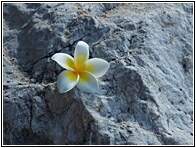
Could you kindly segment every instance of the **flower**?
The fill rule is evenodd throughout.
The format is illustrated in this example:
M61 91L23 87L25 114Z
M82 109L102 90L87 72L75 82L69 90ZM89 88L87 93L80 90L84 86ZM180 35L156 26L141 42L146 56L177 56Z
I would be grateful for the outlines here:
M51 59L55 61L61 66L66 69L67 70L65 70L59 74L57 81L57 87L60 93L64 93L67 92L77 85L78 88L82 91L90 93L94 93L98 91L98 83L97 79L105 74L109 68L109 64L108 62L104 60L99 58L95 58L89 59L89 48L88 44L82 41L79 41L76 46L74 54L74 58L71 56L67 54L63 53L57 53L53 55Z

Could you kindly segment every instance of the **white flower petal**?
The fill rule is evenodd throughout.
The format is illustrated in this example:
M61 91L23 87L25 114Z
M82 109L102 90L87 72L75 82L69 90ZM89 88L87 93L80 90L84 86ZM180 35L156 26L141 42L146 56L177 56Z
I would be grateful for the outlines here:
M86 62L82 67L82 69L91 73L96 77L97 77L97 78L102 76L106 73L109 68L109 63L106 61L102 59L98 58L93 58L87 61Z
M74 65L74 61L73 57L70 56L70 55L63 53L57 53L55 54L50 58L55 61L61 66L66 69L71 70L73 70Z
M58 77L57 83L57 87L60 93L64 93L69 91L70 90L78 83L79 79L79 75L75 73L74 72L69 70L64 70L66 71L61 72Z
M89 56L89 45L86 43L82 41L79 41L76 46L75 52L74 53L74 57L76 68L79 68L82 64L88 60Z
M97 92L99 88L98 89L98 84L97 80L91 73L87 72L83 72L85 71L81 72L80 72L79 76L80 75L79 83L78 81L77 86L81 91L89 93L93 93Z

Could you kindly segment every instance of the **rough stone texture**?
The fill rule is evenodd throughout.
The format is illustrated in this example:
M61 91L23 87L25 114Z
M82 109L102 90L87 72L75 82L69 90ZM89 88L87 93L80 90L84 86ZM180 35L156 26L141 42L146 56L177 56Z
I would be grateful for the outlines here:
M152 145L193 145L193 140L193 46L193 3L174 3L165 4L157 3L103 4L49 3L45 4L31 3L3 3L3 112L3 144L22 144L56 144L61 145L70 144L107 144ZM59 94L56 87L56 80L58 75L63 69L49 58L55 53L63 52L73 55L76 43L82 39L90 45L90 57L96 57L106 59L110 64L110 70L99 80L100 86L100 93L94 94L83 93L76 88L65 94Z

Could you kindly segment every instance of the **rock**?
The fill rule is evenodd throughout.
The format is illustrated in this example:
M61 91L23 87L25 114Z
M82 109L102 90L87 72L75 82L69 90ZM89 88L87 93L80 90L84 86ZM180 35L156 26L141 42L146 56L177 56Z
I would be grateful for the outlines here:
M135 3L123 4L63 3L3 3L3 25L4 29L3 36L3 45L4 49L3 62L3 144L10 145L64 145L68 144L97 145L118 145L193 145L193 42L193 3ZM100 86L100 94L84 94L76 88L65 94L59 94L56 87L56 80L58 75L63 69L50 58L54 53L63 52L73 55L76 43L82 39L90 45L90 58L95 57L107 60L110 64L110 70L99 80Z

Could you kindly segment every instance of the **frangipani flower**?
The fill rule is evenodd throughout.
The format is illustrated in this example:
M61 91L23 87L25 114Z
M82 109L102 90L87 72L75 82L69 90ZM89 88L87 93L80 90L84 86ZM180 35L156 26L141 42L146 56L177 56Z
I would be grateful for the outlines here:
M57 87L60 93L64 93L67 92L77 85L78 88L82 91L90 93L93 93L98 91L98 85L97 78L98 78L104 75L107 71L109 67L109 63L108 62L104 60L99 58L95 58L89 59L89 48L88 44L82 41L79 41L76 46L74 54L74 58L71 56L67 54L63 53L57 53L52 56L52 60L56 61L59 65L66 69L67 70L65 70L59 74L57 81Z

